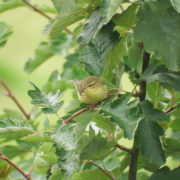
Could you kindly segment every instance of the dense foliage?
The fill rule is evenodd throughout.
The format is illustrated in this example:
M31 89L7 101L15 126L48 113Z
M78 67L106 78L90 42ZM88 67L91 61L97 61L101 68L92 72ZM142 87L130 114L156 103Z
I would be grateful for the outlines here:
M60 180L85 180L127 179L132 180L180 180L180 174L180 119L180 13L180 5L179 0L141 0L137 1L119 0L52 0L54 8L41 5L34 6L31 1L19 0L2 0L0 4L0 13L23 6L28 6L47 19L48 23L43 32L49 36L49 40L41 42L35 50L33 57L26 62L24 68L27 73L31 73L57 53L67 59L60 73L56 68L42 88L38 87L32 82L32 89L28 91L28 95L32 98L33 110L30 114L23 112L23 105L19 106L21 113L7 108L0 116L0 179L4 180L9 179ZM74 85L70 80L82 80L90 75L98 76L109 89L110 96L95 105L95 109L79 102ZM6 44L13 30L6 22L0 22L0 49ZM131 92L123 91L121 78L126 73L134 87ZM7 90L9 96L13 100L14 96L3 80L0 80L1 85ZM13 167L20 167L19 172ZM45 13L51 13L52 18ZM38 116L43 113L45 116ZM41 117L41 122L37 121Z

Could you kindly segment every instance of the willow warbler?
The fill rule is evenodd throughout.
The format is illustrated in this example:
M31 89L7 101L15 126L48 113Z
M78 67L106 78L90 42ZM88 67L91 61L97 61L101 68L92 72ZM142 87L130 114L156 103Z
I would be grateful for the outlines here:
M93 104L103 99L107 94L107 90L106 86L102 83L98 77L94 76L89 76L89 77L83 80L79 81L73 81L77 89L78 93L79 100L83 103L88 104Z

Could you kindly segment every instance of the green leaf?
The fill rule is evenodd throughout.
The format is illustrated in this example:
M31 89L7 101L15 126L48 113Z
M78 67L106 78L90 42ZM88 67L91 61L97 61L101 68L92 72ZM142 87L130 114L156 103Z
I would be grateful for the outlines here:
M58 37L54 40L47 42L41 42L39 46L35 51L35 55L34 57L29 59L26 63L24 68L26 72L30 73L34 71L36 69L42 64L50 58L56 54L65 55L66 55L71 45L72 41L72 36L65 33L60 33Z
M131 139L133 135L135 126L136 126L138 121L140 118L139 114L138 113L139 110L137 106L137 101L135 100L129 103L128 103L131 97L131 95L129 94L125 94L127 95L123 95L120 99L113 100L115 101L110 100L105 102L102 107L103 112L107 113L106 114L111 116L114 122L118 124L124 131L124 136L129 139Z
M71 180L85 180L83 179L90 180L94 179L97 180L109 180L109 176L108 178L103 172L98 169L95 169L91 170L85 170L79 173L75 172L77 173L74 173L70 179Z
M58 164L59 163L56 163L52 165L51 170L51 174L49 178L48 179L48 180L52 180L63 179L63 176L62 171Z
M171 138L166 138L165 141L164 145L165 151L168 157L169 156L170 156L174 158L175 159L179 159L180 153L179 148L180 150L180 141L179 141L175 139L170 137Z
M180 76L180 72L176 72L170 71L167 69L165 65L162 65L156 68L157 62L153 62L146 70L143 74L142 76L142 80L143 79L148 83L150 83L156 80L157 80L161 83L171 85L169 86L175 89L175 90L180 91L180 80L179 82Z
M170 0L171 4L172 4L176 11L180 13L180 1L178 0Z
M160 110L154 109L151 103L147 101L145 101L141 103L142 111L143 109L144 116L139 123L135 135L135 145L136 147L141 149L142 150L142 154L150 161L148 162L153 162L158 165L161 165L165 163L165 154L160 140L160 136L161 136L164 134L163 129L159 126L157 122L160 121L164 121L166 120L166 116L165 113L161 112ZM150 151L150 149L153 149L153 151Z
M102 115L100 114L96 114L92 120L92 121L96 123L96 126L108 132L109 133L110 133L114 132L116 128L115 127L115 123L110 122L109 119L111 118Z
M180 14L179 14L172 8L170 3L169 0L162 0L158 1L146 1L143 6L141 6L139 11L138 14L137 23L134 34L135 38L136 41L141 42L143 41L145 50L150 53L153 51L158 59L162 58L163 62L171 69L176 71L180 69L180 60L179 62L180 56L179 52L180 46L179 42L180 40L180 34L174 32L178 32L180 28Z
M5 12L5 11L13 9L18 7L25 6L24 2L21 1L23 0L6 0L8 1L3 1L3 3L0 3L0 13Z
M75 126L73 125L62 125L58 128L57 128L53 136L52 137L58 146L68 151L68 150L72 150L76 148L76 143L77 145L75 134Z
M90 141L86 147L85 147L80 155L80 159L85 160L91 159L92 160L100 160L104 158L110 154L114 149L115 148L115 144L116 142L114 141L108 142L107 138L102 137L99 133L98 135L93 138Z
M59 89L62 92L68 89L69 88L73 87L72 83L66 80L67 79L62 79L58 71L54 71L50 76L47 82L43 87L43 91L47 93L48 92L52 92L54 93L58 91Z
M131 68L136 69L138 65L139 62L142 61L143 55L143 47L142 43L134 42L134 40L132 46L130 46L129 51L128 59L130 63L131 64L129 64Z
M134 23L135 25L136 16L137 8L138 6L134 4L131 5L125 10L120 14L116 14L112 19L112 20L116 25L115 29L121 34L127 33L131 28L133 28Z
M121 49L122 47L121 40L116 47L115 45L115 48L108 54L104 60L104 69L102 74L103 78L104 78L113 84L115 84L117 88L118 86L119 88L121 78L123 71L122 57L120 55Z
M63 30L70 25L82 19L87 15L87 11L86 7L78 7L78 6L74 8L73 9L68 15L62 16L58 16L57 15L56 20L52 26L50 33L50 38L52 39L56 39L62 31Z
M11 126L4 128L0 128L0 137L3 138L18 139L22 137L26 136L33 133L34 131L32 128L28 127L12 127ZM11 135L11 136L8 135L12 134Z
M63 101L59 102L59 100L61 97L61 95L59 95L59 91L54 94L50 93L46 94L47 93L42 92L32 83L31 83L34 89L35 90L30 90L29 89L28 94L32 99L31 103L35 105L43 107L42 109L42 113L43 112L48 114L57 113L58 110L62 107L63 103Z
M160 169L156 172L150 177L150 180L158 180L162 179L163 180L179 180L180 178L180 168L175 168L177 169L170 170L169 167L166 166Z
M103 25L101 16L100 11L99 9L96 9L89 17L85 23L83 30L80 35L79 37L79 41L81 45L83 45L87 43L93 38L96 33Z
M9 26L5 23L4 22L0 22L0 47L2 47L6 44L8 36L12 34L12 30L10 26Z
M112 22L111 22L106 25L104 25L100 31L91 42L82 49L81 60L82 63L85 64L86 71L90 74L93 75L99 75L102 73L104 66L104 61L106 56L113 48L118 42L119 40L119 35L117 32L113 32L113 28L114 26Z
M111 19L116 12L123 1L124 0L101 0L101 4L100 6L102 14L103 19L105 24L107 24Z
M72 9L76 3L76 0L52 0L53 3L55 7L60 15L67 15Z
M46 42L41 42L39 46L35 51L35 55L34 57L29 59L26 63L24 68L26 72L30 73L32 72L38 67L46 61L51 57L54 55L54 54L50 48L50 45Z
M95 112L87 111L83 113L78 116L73 120L78 121L78 123L76 124L75 135L76 133L76 138L77 142L79 141L85 130L88 125L95 115Z
M42 133L41 134L39 133L35 133L31 134L20 139L27 142L45 142L52 141L52 139L46 135Z

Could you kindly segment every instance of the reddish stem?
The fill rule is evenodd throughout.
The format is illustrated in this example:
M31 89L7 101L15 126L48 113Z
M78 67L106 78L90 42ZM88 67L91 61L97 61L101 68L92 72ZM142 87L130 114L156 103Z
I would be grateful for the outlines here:
M118 148L122 150L127 152L132 153L132 150L121 145L117 143L116 146Z
M108 94L104 99L98 102L93 105L89 105L89 106L76 113L67 119L62 121L64 122L62 123L66 124L71 120L77 116L83 113L88 110L92 109L96 106L99 105L104 101L111 97L111 96L118 95L119 99L122 95L123 94Z
M0 159L7 161L8 163L9 164L22 174L27 180L31 180L30 176L26 174L17 166L8 159L4 154L0 152Z
M0 82L2 85L6 90L8 94L6 95L8 96L12 99L21 111L24 115L26 118L26 119L30 120L30 114L27 113L19 102L14 95L5 82L1 79L0 78Z

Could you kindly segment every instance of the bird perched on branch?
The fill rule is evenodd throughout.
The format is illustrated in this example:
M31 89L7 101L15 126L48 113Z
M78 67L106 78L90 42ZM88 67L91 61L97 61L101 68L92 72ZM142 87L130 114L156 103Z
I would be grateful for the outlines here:
M93 104L97 102L102 100L107 94L107 89L106 87L101 81L98 77L94 76L90 76L85 79L80 81L74 80L73 81L75 85L78 92L78 95L79 99L82 103L89 104Z

